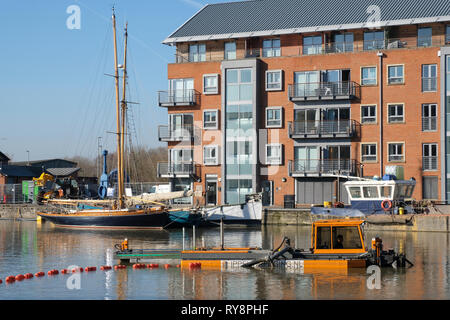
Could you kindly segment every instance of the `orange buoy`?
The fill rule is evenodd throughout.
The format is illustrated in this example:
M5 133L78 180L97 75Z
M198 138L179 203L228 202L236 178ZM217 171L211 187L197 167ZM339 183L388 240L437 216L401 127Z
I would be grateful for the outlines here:
M11 283L15 282L15 276L8 276L5 280L6 283Z
M171 268L170 267L170 265L168 264L166 264L164 265L165 269Z
M66 269L62 269L61 272L61 274L67 274L68 272L68 270Z
M34 276L37 277L41 277L45 275L44 272L37 272L37 274L36 272Z
M33 274L32 273L28 273L24 275L25 279L29 279L33 278Z
M178 264L175 266L178 268L182 267Z

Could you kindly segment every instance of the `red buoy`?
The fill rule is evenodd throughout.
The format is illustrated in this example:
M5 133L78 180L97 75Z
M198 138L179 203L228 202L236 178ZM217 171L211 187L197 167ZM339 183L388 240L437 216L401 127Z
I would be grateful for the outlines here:
M15 282L15 276L9 276L5 279L6 283L11 283Z
M33 274L32 273L28 273L24 275L25 279L29 279L33 278Z
M17 281L21 281L26 278L25 277L25 276L21 274L20 274L16 276L15 279Z
M62 269L61 272L61 274L67 274L68 272L68 270L66 269Z
M164 265L165 269L171 268L170 267L170 265L168 264L166 264Z
M35 272L35 277L41 277L45 275L45 273L43 272L37 272L36 274Z

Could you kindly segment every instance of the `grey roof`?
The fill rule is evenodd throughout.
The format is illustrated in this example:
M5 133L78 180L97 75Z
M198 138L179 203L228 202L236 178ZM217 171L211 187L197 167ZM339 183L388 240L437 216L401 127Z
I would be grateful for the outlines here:
M0 161L9 161L10 159L9 157L4 154L5 153L0 152Z
M82 168L47 168L46 171L52 175L56 177L67 177L72 175L79 171Z
M16 165L27 166L25 165L40 167L48 168L49 167L58 167L62 168L69 167L76 167L78 163L69 160L61 159L56 158L56 159L35 160L27 162L29 161L14 162L10 164Z
M268 35L272 34L295 33L369 27L368 23L376 12L372 10L373 6L378 6L380 10L381 22L380 26L422 23L441 21L450 21L450 0L445 0L259 0L249 1L231 2L207 5L169 36L163 43L171 43L183 41L196 41L212 39L224 39L232 37L244 37Z

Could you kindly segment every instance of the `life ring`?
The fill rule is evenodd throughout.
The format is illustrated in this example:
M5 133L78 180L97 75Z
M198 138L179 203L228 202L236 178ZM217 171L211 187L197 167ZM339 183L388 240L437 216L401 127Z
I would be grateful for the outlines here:
M381 206L384 211L387 211L391 209L392 207L392 202L390 200L386 199L387 200L383 200L381 203ZM388 206L386 207L385 203L386 205L386 202Z

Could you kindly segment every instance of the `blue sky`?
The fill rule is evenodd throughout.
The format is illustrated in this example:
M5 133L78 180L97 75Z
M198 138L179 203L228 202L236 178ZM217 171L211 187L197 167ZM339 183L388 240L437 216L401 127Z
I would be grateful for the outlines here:
M225 1L173 0L158 1L132 0L22 0L12 1L0 0L0 37L1 41L0 60L2 66L0 73L0 150L16 161L33 160L76 156L96 157L99 136L103 147L111 151L115 150L115 135L107 132L115 132L114 79L104 74L114 74L111 9L114 4L116 11L120 62L122 58L123 29L127 20L129 29L128 49L129 101L140 102L130 106L136 134L132 134L134 143L150 147L167 146L157 140L157 126L167 123L167 109L157 107L157 91L167 89L167 64L173 62L175 49L161 44L163 40L207 3L216 3ZM80 9L80 29L68 30L66 22L71 15L65 11L70 5L78 5Z

